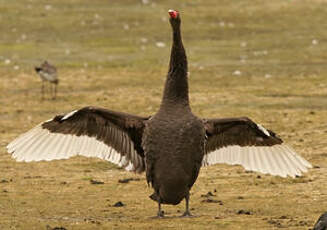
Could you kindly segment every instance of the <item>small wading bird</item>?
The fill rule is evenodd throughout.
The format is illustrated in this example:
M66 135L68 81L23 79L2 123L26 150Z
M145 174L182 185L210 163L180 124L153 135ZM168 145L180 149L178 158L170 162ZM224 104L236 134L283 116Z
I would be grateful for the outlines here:
M52 65L46 61L44 61L41 65L40 67L35 67L35 71L37 72L40 77L42 81L42 86L41 90L42 94L42 99L44 99L44 95L46 88L45 89L47 82L50 83L50 95L52 96L52 100L56 98L57 90L57 86L59 82L59 80L57 76L57 71L56 67Z
M87 107L62 115L57 115L52 119L42 123L13 141L7 146L8 150L17 161L33 161L63 159L78 155L101 158L119 165L131 171L140 172L146 171L147 182L153 186L154 193L149 197L158 203L158 217L163 217L164 213L161 209L161 204L179 204L184 198L186 202L186 209L183 216L191 216L189 205L190 190L196 180L201 167L218 163L237 164L242 165L245 169L285 177L289 176L293 177L299 176L312 166L308 162L298 155L289 147L273 132L245 117L238 118L210 119L197 118L191 111L189 103L187 71L187 60L181 37L180 29L181 19L178 11L169 10L171 24L173 32L173 41L168 72L161 104L158 112L151 117L144 117L93 107Z

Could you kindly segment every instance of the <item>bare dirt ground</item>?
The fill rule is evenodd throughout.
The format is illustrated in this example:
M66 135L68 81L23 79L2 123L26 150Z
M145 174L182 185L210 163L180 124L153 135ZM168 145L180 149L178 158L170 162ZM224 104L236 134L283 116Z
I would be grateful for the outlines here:
M327 105L326 24L326 6L324 2L310 1L220 1L185 1L175 2L119 1L92 1L92 4L77 0L71 2L31 0L27 2L0 0L5 7L0 9L1 31L8 31L1 35L0 52L0 229L45 229L49 226L70 229L297 229L310 229L322 212L327 211ZM277 133L301 155L316 166L300 178L283 178L249 172L238 166L219 165L203 168L191 192L191 211L198 217L186 219L178 218L184 210L184 202L177 206L163 206L168 218L159 220L150 218L156 214L157 205L147 197L153 192L146 184L145 176L126 172L107 162L97 159L78 157L67 160L47 162L16 163L7 152L5 146L16 137L39 123L56 115L89 105L93 105L140 115L154 114L159 105L168 62L170 41L170 30L167 20L167 11L170 7L183 11L183 27L184 39L189 59L190 75L190 95L193 112L202 117L247 116ZM46 57L58 66L60 80L58 100L40 100L40 81L32 68ZM134 178L127 183L120 183L119 179ZM123 207L113 207L119 200L123 203ZM204 196L209 192L213 195L208 197ZM104 183L95 184L91 180Z

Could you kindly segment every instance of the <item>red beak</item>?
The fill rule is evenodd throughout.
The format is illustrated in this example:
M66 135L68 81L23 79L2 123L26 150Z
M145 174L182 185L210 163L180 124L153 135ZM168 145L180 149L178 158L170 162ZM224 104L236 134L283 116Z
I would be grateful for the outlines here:
M175 18L173 19L177 18L178 14L178 11L173 10L169 10L168 12L171 18Z

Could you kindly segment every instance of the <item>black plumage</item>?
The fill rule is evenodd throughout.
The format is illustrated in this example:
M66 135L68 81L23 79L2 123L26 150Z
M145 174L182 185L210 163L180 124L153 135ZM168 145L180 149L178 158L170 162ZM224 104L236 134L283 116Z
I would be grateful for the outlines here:
M97 157L113 162L131 171L146 172L147 181L154 189L154 193L149 197L159 204L158 216L162 218L161 204L171 204L176 205L186 198L186 209L183 216L190 216L189 205L189 191L197 179L201 166L219 163L239 164L250 170L282 176L297 176L311 167L310 163L299 156L289 147L283 144L281 139L273 132L264 128L245 117L241 118L207 119L198 118L192 112L189 104L187 71L187 59L181 36L181 20L178 11L170 10L170 21L173 32L173 41L168 72L161 104L157 113L148 117L143 117L92 107L88 107L58 116L37 126L33 129L19 137L7 146L9 152L19 161L30 161L62 159L77 155Z
M327 212L323 214L319 217L319 218L314 226L313 230L327 230Z

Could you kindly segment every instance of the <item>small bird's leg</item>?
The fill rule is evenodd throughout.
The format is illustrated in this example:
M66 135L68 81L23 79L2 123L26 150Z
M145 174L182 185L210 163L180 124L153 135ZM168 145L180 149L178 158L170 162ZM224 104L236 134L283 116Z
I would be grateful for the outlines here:
M47 81L45 81L45 98L47 98L47 94L49 93L49 86Z
M53 88L53 84L50 82L49 86L50 84L50 98L53 99L54 98L53 95L53 90L54 92Z
M57 84L55 84L54 95L54 99L56 99L57 89Z
M56 99L55 98L55 85L51 83L50 82L51 96L52 100Z
M47 87L46 85L46 96L48 93L48 98L50 94L51 96L51 84L50 86L48 80L46 83Z
M51 99L52 89L51 82L50 84L47 80L47 89L48 99Z
M41 95L42 93L42 101L44 98L44 80L42 80Z
M51 99L51 94L52 90L51 92L52 87L51 89L51 82L50 84L47 80L47 89L48 99Z
M189 193L188 193L185 198L186 204L186 209L183 215L181 216L184 217L192 217L192 214L190 213L189 206L189 200L190 196Z

